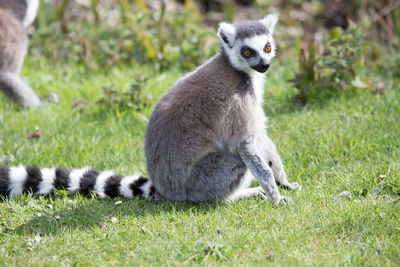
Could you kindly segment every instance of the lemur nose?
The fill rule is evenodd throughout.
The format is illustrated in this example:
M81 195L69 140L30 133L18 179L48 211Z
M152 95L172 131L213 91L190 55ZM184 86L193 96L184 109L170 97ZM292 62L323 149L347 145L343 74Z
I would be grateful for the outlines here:
M267 62L262 62L261 64L261 68L264 69L265 69L265 71L269 69L270 64Z
M256 65L257 66L251 67L255 70L262 73L266 72L269 68L270 64L269 62L263 60L259 60L261 61Z

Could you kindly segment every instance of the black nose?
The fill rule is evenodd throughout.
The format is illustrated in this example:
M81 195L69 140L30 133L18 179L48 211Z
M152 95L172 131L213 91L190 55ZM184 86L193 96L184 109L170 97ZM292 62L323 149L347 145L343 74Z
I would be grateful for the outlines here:
M266 72L269 68L270 64L265 62L266 63L262 63L261 66L261 68L265 70Z
M270 64L268 62L262 61L260 63L253 67L252 68L257 71L261 73L262 73L266 72L269 68Z

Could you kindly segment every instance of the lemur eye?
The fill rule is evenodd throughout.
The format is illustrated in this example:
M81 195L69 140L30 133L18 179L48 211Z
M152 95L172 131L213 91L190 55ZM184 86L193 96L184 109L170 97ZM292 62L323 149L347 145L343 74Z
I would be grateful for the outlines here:
M253 54L253 52L248 48L246 47L242 49L241 53L243 57L248 58L252 56Z
M271 45L269 44L267 44L264 49L264 50L266 53L270 53L271 51Z

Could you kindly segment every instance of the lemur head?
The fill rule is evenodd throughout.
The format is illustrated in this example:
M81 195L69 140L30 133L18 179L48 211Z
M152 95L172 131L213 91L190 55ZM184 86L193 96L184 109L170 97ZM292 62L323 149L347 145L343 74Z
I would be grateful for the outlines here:
M220 25L218 35L221 41L223 51L227 56L232 66L237 69L250 74L256 71L262 73L266 72L270 65L270 60L275 56L275 43L273 37L274 28L278 20L278 14L271 14L260 20L256 21L243 21L236 24L231 24L223 22Z

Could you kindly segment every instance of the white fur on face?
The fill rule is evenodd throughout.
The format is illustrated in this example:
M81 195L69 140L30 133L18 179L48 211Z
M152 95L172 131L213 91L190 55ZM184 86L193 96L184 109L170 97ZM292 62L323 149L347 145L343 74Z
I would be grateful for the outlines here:
M245 45L258 52L258 62L260 59L260 56L264 61L269 62L275 55L275 43L273 37L273 33L276 25L278 21L279 14L275 13L276 14L271 14L258 21L258 22L263 24L267 29L267 34L263 35L258 35L251 38L247 38L243 40L236 40L236 30L234 25L228 23L222 22L219 28L218 35L221 41L222 46L229 59L231 64L237 69L245 72L251 75L255 72L251 67L258 63L256 58L250 59L246 59L241 56L241 48ZM272 49L270 53L263 52L267 43L270 43Z
M272 35L258 35L251 38L247 38L243 40L235 40L233 48L226 47L225 50L229 58L232 65L237 69L245 72L251 75L256 71L251 68L250 63L255 65L259 62L252 62L252 59L245 59L241 54L241 49L243 46L247 46L251 48L257 52L259 56L265 60L265 61L270 62L275 55L275 43ZM268 42L270 43L272 49L270 53L265 53L264 49Z
M272 36L263 35L259 35L251 38L246 38L248 39L243 40L243 44L249 47L258 52L261 57L265 60L269 62L275 55L275 43L272 37ZM266 53L264 50L265 46L269 43L270 43L272 48L270 53Z

